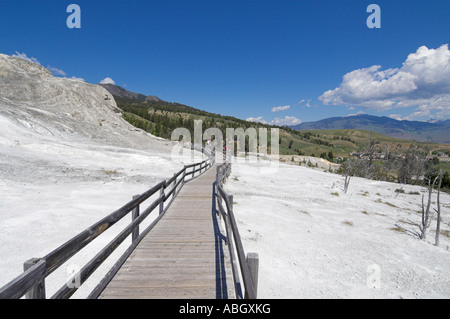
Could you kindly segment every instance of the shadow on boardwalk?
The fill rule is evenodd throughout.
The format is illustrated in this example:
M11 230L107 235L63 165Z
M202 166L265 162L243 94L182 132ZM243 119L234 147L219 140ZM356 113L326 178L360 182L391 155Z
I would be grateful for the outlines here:
M224 244L227 238L222 234L218 219L218 212L216 207L215 192L216 192L214 183L211 188L212 188L212 218L214 227L215 243L216 265L216 299L229 299L227 281L227 275L224 257Z

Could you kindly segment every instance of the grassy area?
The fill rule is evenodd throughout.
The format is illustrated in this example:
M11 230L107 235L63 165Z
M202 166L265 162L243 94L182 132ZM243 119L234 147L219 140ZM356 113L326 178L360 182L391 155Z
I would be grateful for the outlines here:
M443 172L448 171L450 172L450 162L440 162L439 164L439 168L442 169Z

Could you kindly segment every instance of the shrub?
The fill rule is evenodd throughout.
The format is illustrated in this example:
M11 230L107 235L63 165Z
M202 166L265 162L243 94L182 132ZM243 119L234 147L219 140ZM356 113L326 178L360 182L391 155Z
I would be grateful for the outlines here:
M388 202L384 202L384 204L385 204L392 207L397 208L399 207L394 204Z
M450 230L442 230L441 229L440 234L448 238L450 238Z
M118 174L117 170L104 170L103 168L103 172L108 175L114 175Z
M389 229L395 231L397 232L404 233L406 232L403 228L396 226L398 227L393 227Z

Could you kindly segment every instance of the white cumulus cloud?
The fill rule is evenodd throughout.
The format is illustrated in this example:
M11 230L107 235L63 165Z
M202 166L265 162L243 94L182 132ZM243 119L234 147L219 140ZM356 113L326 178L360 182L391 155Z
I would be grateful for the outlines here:
M51 71L53 75L57 76L61 76L69 79L84 82L86 82L85 79L78 77L73 76L69 77L68 78L66 72L58 68L47 65L47 69ZM43 65L34 57L28 57L26 53L20 53L17 51L14 52L16 53L10 56L15 57L16 57L27 61L41 65ZM109 79L108 77L104 80Z
M276 118L271 121L270 124L274 125L283 126L287 126L296 125L301 123L301 120L293 116L286 116L283 118Z
M28 57L27 54L23 53L19 53L18 51L15 51L15 54L11 55L12 57L16 57L27 61L41 65L41 64L36 58L32 57Z
M374 65L370 67L358 69L345 74L341 83L337 88L325 92L318 98L326 105L360 106L367 109L372 109L380 111L413 106L417 108L413 116L429 116L433 113L441 117L450 115L450 106L448 102L450 98L450 52L447 43L436 49L428 49L425 45L418 48L416 52L409 54L402 67L383 70L380 65Z
M311 107L311 101L313 100L309 99L302 99L296 104L299 105L303 105L301 104L306 103L302 106L307 107L309 107L307 108Z
M246 121L256 122L260 123L273 125L280 126L289 126L296 125L301 123L301 120L293 116L286 116L283 118L274 118L272 121L268 122L261 116L257 117L252 117L246 118Z
M47 69L48 69L54 74L52 75L66 76L66 72L65 72L62 70L55 67L50 66L49 64L47 67Z
M81 82L86 82L85 79L73 76L67 79L78 81Z
M266 124L268 124L267 121L264 120L262 116L258 116L260 117L252 117L246 118L246 121L255 122Z
M278 112L290 109L291 106L289 105L284 105L286 106L281 106L273 107L271 110L271 112Z
M111 84L115 85L115 81L114 81L109 77L108 77L104 78L104 79L100 81L100 84Z

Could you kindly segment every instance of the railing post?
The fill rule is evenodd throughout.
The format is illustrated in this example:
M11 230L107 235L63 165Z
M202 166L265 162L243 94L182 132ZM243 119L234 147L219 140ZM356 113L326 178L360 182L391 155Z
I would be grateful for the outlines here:
M160 202L159 209L159 215L163 214L164 208L164 199ZM161 196L164 197L165 195L164 191L165 187L165 182L164 185L163 184L160 190L160 198Z
M46 299L45 283L45 279L43 278L42 280L26 293L25 298L28 299ZM34 258L32 258L24 263L24 271L26 271L42 259Z
M246 257L246 261L248 265L250 273L251 280L255 298L257 297L258 281L259 261L259 257L257 253L248 253Z
M217 166L216 169L216 182L219 183L219 176L220 166Z
M184 165L182 176L182 178L181 176L182 180L181 187L183 187L185 183L185 178L187 169L186 166L188 165Z
M213 185L213 192L212 197L213 195L213 200L212 204L213 206L213 210L220 221L220 214L221 216L219 209L217 207L217 182L214 182Z
M175 177L175 179L173 183L174 183L173 189L172 198L175 198L176 194L176 187L177 181L177 177ZM174 173L174 177L176 174L177 173Z
M220 175L220 168L221 167L217 166L216 171L216 183L217 187L221 185L220 182L221 184ZM222 202L222 197L219 191L217 189L217 192L218 202L219 200L221 204Z
M233 195L228 195L228 199L230 204L229 211L227 208L227 212L228 224L230 229L230 233L231 234L227 235L227 243L229 240L231 241L232 234L234 230L233 229L231 226L230 215L230 211L233 211ZM220 174L220 178L222 179L222 174ZM226 203L225 204L226 206ZM228 238L229 237L231 238Z
M135 207L132 212L132 221L139 217L140 211L140 207L139 205ZM136 225L132 232L132 242L136 241L135 240L139 235L139 225L140 224ZM133 200L140 196L141 195L134 195L133 198Z

